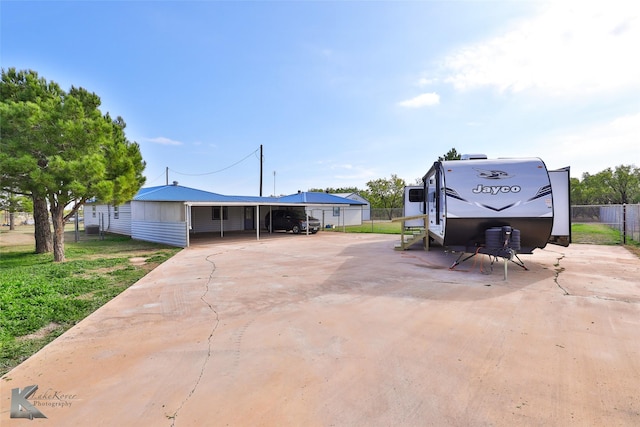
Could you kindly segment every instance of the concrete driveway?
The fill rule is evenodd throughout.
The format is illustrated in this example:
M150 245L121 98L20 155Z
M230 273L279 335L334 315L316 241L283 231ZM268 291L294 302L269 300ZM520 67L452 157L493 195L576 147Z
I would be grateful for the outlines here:
M419 249L402 252L392 250L398 236L321 233L314 236L285 236L257 241L251 239L197 246L184 250L1 379L0 418L2 426L46 425L57 426L285 426L414 426L437 425L484 426L545 425L640 426L640 260L620 247L573 245L569 248L551 246L521 258L531 270L525 271L511 264L507 282L500 262L489 275L487 257L476 257L449 271L456 256L436 249L426 253ZM47 417L32 420L9 418L13 388L15 401L27 402ZM39 388L28 397L25 388L33 384Z

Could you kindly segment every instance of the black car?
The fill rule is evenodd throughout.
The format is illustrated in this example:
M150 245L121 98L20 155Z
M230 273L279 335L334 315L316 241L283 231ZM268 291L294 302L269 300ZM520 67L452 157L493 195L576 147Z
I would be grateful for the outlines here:
M305 212L301 210L285 209L280 209L272 211L265 216L265 227L270 231L282 230L291 231L295 234L307 231L307 217ZM314 217L308 216L309 228L309 232L315 234L320 228L320 221ZM274 218L270 218L272 214Z

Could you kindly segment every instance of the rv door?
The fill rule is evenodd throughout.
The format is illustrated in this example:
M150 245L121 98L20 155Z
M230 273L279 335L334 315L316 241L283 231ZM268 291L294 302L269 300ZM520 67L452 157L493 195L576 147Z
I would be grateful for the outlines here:
M570 168L566 167L558 170L548 170L552 191L553 215L553 224L549 243L565 246L569 246L571 239L571 217L570 194Z
M403 216L413 216L420 215L425 213L425 192L423 186L406 186L404 196L404 209ZM415 220L410 220L405 222L405 227L425 227L424 220L422 219L417 219Z

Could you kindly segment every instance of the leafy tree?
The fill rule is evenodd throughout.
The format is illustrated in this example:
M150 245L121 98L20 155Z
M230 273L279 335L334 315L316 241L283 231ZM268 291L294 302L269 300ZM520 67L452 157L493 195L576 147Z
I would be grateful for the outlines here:
M406 185L405 181L394 174L392 174L390 179L385 179L381 178L367 182L367 186L366 197L369 201L372 208L379 209L385 209L387 213L388 218L392 220L392 213L394 208L402 208L404 189Z
M442 158L442 156L438 158L438 161L451 160L460 160L461 158L461 154L459 154L455 148L451 148Z
M609 168L602 172L603 176L602 179L606 187L610 189L610 195L611 203L623 204L632 203L636 203L640 201L640 169L632 165L621 165L616 167L613 171Z
M119 116L115 121L100 112L100 97L84 89L72 87L67 94L55 84L40 80L34 71L16 73L13 68L6 75L17 75L23 81L38 81L40 89L46 96L32 96L30 84L17 89L11 98L2 97L2 148L0 155L1 183L3 187L12 186L47 200L54 228L53 241L54 261L64 261L64 223L89 199L96 198L107 203L119 204L133 197L144 182L143 172L145 165L137 144L129 142L124 133L125 123ZM2 92L14 90L14 86L5 87L5 73L3 69Z
M577 178L570 178L570 191L571 203L576 205L580 205L589 204L586 196L584 193L584 187L582 182Z
M614 169L608 168L594 175L588 173L584 173L581 182L574 179L571 180L571 191L572 203L577 204L612 204L635 203L640 202L640 169L632 165L620 165Z

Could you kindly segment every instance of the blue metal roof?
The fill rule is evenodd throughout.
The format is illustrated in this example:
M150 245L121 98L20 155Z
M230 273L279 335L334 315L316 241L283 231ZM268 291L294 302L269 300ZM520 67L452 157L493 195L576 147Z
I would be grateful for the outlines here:
M287 196L281 197L277 200L284 203L313 204L337 205L341 204L356 205L366 205L366 203L355 200L347 199L343 197L336 196L323 192L301 192Z
M226 196L219 194L177 185L160 186L140 189L133 199L135 201L170 201L185 202L189 201L198 202L228 202L237 201L232 197Z
M302 192L277 198L271 197L243 196L228 196L219 194L177 185L165 185L140 189L133 199L135 201L192 202L229 203L264 204L299 204L352 205L364 205L367 203L336 196L322 192Z

